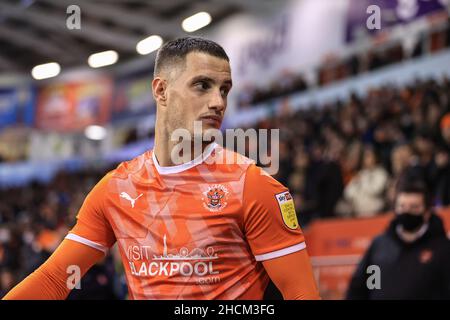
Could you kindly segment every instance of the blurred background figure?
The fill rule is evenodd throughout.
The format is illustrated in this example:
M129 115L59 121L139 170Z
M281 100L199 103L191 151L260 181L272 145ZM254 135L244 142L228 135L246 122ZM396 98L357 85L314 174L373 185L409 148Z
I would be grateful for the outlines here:
M67 299L70 300L117 300L119 297L116 290L114 281L115 271L112 256L109 256L102 262L93 266L89 271L82 279L80 283L80 290L75 289L71 291ZM121 298L125 298L122 295Z
M450 163L449 159L450 155L450 113L445 114L440 123L441 132L442 136L442 143L440 147L435 156L435 163L437 171L436 174L436 193L438 204L442 206L446 206L450 205Z
M424 181L410 180L410 177L405 176L404 180L400 180L397 187L394 206L395 216L385 233L375 238L362 259L353 276L347 294L347 299L367 299L371 300L380 299L450 299L450 275L448 271L450 267L450 242L446 235L442 220L430 208L429 192ZM378 276L379 286L374 288L369 286L371 272L369 266L376 266L380 272Z
M385 194L388 183L388 173L380 164L378 158L372 146L366 146L363 152L362 168L349 182L344 191L344 197L350 207L352 214L359 217L370 217L386 210Z
M13 273L10 270L6 269L2 269L0 272L0 296L4 296L9 290L13 288L16 282L16 278L15 280Z

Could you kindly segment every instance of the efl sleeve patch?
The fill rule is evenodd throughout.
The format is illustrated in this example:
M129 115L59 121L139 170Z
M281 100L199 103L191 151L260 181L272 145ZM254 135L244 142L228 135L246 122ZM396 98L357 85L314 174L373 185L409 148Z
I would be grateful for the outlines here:
M298 228L299 226L296 213L295 211L295 207L293 199L289 191L284 191L286 192L279 193L275 195L277 201L281 212L282 219L285 225L290 229L294 230Z

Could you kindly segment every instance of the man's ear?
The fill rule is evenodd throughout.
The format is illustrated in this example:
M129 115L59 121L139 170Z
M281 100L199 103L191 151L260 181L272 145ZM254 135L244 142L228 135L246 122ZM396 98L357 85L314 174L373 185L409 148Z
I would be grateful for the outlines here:
M166 106L167 94L167 84L166 80L160 77L155 77L152 82L152 90L154 98L159 106Z

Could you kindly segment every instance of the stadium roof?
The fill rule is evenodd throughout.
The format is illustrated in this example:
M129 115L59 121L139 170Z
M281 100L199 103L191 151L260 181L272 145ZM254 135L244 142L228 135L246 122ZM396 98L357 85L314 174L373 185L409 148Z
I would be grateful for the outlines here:
M244 12L259 14L270 11L280 3L275 0L159 0L95 0L1 0L0 5L0 72L28 72L36 65L56 60L63 68L86 64L88 56L93 53L108 50L116 50L119 54L121 62L137 57L136 44L141 40L151 35L158 35L167 40L187 34L181 27L182 20L200 11L207 11L212 17L212 25L235 13ZM66 25L66 21L69 16L66 12L68 5L77 4L81 10L81 30L69 30Z

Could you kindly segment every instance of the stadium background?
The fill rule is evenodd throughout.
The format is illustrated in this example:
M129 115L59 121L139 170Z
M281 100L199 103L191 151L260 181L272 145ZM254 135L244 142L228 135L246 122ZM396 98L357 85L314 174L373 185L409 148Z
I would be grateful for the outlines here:
M188 34L208 37L223 45L231 59L234 84L223 128L280 128L280 169L275 177L291 189L304 230L317 279L323 299L343 299L352 271L373 237L384 229L391 217L392 187L402 171L424 176L433 194L433 204L450 231L450 122L445 116L450 110L450 55L449 0L431 0L247 1L140 1L110 0L86 1L28 0L16 1L4 0L0 5L0 296L46 260L74 223L76 214L86 195L97 181L120 161L128 160L152 147L155 107L150 88L155 51L145 55L136 53L136 43L151 35L159 35L164 41ZM82 290L74 290L69 299L126 299L126 287L117 253L114 248L106 260L89 271L82 282ZM115 49L119 58L116 64L99 68L88 67L87 60L91 53ZM183 31L182 20L198 12L208 12L213 19L210 24L194 32ZM37 81L29 73L36 64L58 62L62 71L55 77ZM68 30L66 8L76 3L81 11L81 29ZM381 29L369 30L365 22L371 14L365 10L374 3L381 8Z

